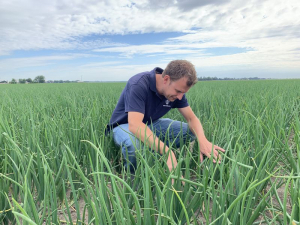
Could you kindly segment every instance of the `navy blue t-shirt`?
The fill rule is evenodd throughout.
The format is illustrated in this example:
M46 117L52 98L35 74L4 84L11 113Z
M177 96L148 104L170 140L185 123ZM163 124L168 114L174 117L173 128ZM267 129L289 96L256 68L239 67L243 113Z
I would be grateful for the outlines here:
M128 112L139 112L144 114L143 122L146 124L149 124L165 115L167 112L173 108L183 108L189 106L185 94L181 100L178 99L173 102L168 101L165 97L159 94L156 89L156 74L162 74L163 70L157 67L152 70L153 71L140 73L130 78L123 91L113 113L108 126L108 130L115 127L119 125L128 123Z

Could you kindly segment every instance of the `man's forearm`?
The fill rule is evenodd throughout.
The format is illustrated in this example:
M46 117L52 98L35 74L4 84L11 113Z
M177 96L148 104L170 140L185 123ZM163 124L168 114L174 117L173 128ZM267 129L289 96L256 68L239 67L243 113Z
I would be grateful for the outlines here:
M203 141L207 141L202 125L200 121L197 117L194 117L192 120L188 121L187 120L190 129L198 139L200 145Z
M200 154L199 154L201 163L203 160L203 155L205 155L210 158L212 155L216 163L216 159L220 159L219 151L224 152L225 152L225 150L216 145L215 145L208 141L204 133L204 131L199 119L196 117L194 113L190 107L184 107L186 108L182 108L178 109L180 112L184 117L188 123L190 129L194 134L197 137L198 141Z
M162 141L158 139L147 125L143 123L139 123L141 124L134 125L130 125L129 127L129 131L133 133L137 138L141 139L141 140L144 144L150 148L154 149L162 155L169 152L170 155L168 157L167 163L170 170L173 168L176 168L177 164L177 161L175 155Z
M164 146L164 143L157 138L146 124L142 123L139 124L135 125L130 125L129 127L129 131L133 133L135 137L139 138L145 144L149 147L155 150L161 154L165 153L164 152L164 148L168 150L167 146Z

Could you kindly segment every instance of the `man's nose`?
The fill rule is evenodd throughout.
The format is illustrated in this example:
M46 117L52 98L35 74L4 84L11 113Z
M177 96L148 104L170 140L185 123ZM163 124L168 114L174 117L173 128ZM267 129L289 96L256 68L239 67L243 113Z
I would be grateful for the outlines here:
M179 93L177 96L177 97L180 101L182 99L184 94L183 93Z

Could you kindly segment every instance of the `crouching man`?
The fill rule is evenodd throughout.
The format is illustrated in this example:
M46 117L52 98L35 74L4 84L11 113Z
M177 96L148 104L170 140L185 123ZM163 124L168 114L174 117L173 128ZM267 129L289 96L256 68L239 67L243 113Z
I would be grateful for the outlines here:
M190 141L197 139L200 149L200 159L202 163L203 155L210 158L212 153L214 158L214 162L219 159L218 154L218 150L224 152L225 150L209 142L205 136L201 123L194 113L189 105L185 95L189 90L197 81L197 76L194 66L189 61L183 60L175 60L170 62L164 70L158 67L155 68L149 72L142 72L130 78L123 91L112 115L108 127L113 133L113 138L116 144L122 148L122 153L125 159L125 165L130 167L132 173L136 167L136 161L135 150L140 148L140 140L154 150L158 151L162 155L169 152L167 164L170 171L177 166L177 161L173 151L169 151L168 144L173 142L178 148L180 144L180 135L186 141ZM165 118L160 118L173 108L177 108L188 123L184 123ZM163 142L166 137L169 141L165 147Z

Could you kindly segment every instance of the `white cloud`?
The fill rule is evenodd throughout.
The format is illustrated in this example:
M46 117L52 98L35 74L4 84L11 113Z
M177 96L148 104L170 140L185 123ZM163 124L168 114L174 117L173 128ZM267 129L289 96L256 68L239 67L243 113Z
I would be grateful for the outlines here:
M278 1L253 1L249 2L232 1L228 4L206 6L198 10L199 15L197 19L202 28L191 32L176 38L169 39L160 45L136 45L120 47L104 48L97 51L106 52L119 52L120 54L132 57L135 54L164 54L171 55L175 52L183 54L199 67L215 66L244 65L260 68L266 67L277 68L296 68L300 69L300 57L299 53L300 41L300 17L298 13L300 10L300 3L294 0L288 1L276 0ZM222 56L212 56L206 55L202 52L208 48L215 48L217 47L230 47L246 49L249 52ZM166 2L161 3L166 5Z
M183 1L149 0L141 0L137 2L130 0L101 1L93 0L59 0L47 1L29 0L25 1L17 0L1 0L0 5L0 56L12 54L16 50L38 50L42 49L59 50L71 50L86 49L104 53L108 52L119 53L121 57L133 57L142 55L153 56L164 55L165 59L172 59L172 55L184 55L198 67L239 66L262 68L300 69L299 41L300 19L300 2L296 0L255 0L249 1L233 0L229 1L225 0L204 1L192 0ZM153 45L127 45L123 43L114 43L107 39L100 38L102 34L120 34L158 32L174 32L176 31L186 33L179 37L169 39L159 44ZM77 59L87 56L66 54L66 55L18 59L1 59L0 64L0 76L14 70L52 64L56 62ZM223 56L213 56L205 53L206 48L231 47L252 50L247 52ZM89 65L93 69L97 69L96 64L87 63L86 65L78 65L78 71L86 74ZM127 74L127 67L116 67L116 71L123 69L123 73ZM102 65L102 69L107 68L112 69L110 65ZM63 68L72 69L71 67L66 66ZM90 34L95 37L89 39ZM146 66L137 68L150 68ZM88 70L93 74L97 72Z
M179 44L169 43L171 44L150 45L132 45L117 47L105 48L93 50L96 52L107 52L122 53L120 54L127 57L131 57L136 54L141 55L151 54L155 53L156 55L159 54L171 55L176 54L188 54L193 55L191 54L204 55L202 54L201 53L202 49L201 44Z
M88 35L111 34L118 34L135 33L173 31L176 26L178 27L177 31L190 28L189 23L182 20L180 22L178 18L170 16L178 10L172 8L154 11L140 10L134 6L130 7L131 1L127 0L111 1L96 1L92 0L84 1L63 1L59 0L53 1L39 1L35 0L23 1L9 1L5 0L0 2L0 31L1 35L0 44L0 55L6 54L11 51L16 50L45 49L77 49L80 38ZM162 16L164 11L166 15Z

